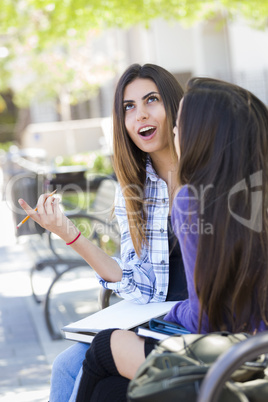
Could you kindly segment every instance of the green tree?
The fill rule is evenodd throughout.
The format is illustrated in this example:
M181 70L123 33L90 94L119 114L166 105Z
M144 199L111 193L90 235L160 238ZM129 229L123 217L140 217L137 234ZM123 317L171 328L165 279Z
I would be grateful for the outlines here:
M242 15L254 25L260 28L267 27L268 15L268 2L260 0L103 0L1 0L0 21L0 92L12 86L16 88L15 101L18 105L27 104L38 93L45 96L53 96L57 95L72 102L87 96L96 90L99 85L114 72L113 60L104 59L100 62L95 60L90 49L91 38L103 30L112 27L129 27L136 24L142 24L147 27L153 19L160 17L172 21L179 21L185 24L191 24L196 21L212 18L221 13L227 18L234 18L238 15ZM19 79L23 74L23 80Z
M21 40L33 35L38 36L38 45L42 47L56 40L68 40L68 36L75 34L80 37L86 35L89 30L97 28L102 29L110 27L126 27L140 23L148 25L152 19L159 17L189 22L211 17L220 11L225 10L230 17L240 14L249 19L256 25L262 27L267 26L268 10L268 2L263 0L138 0L132 1L124 0L7 0L1 0L1 7L0 20L1 34L14 35L19 35Z

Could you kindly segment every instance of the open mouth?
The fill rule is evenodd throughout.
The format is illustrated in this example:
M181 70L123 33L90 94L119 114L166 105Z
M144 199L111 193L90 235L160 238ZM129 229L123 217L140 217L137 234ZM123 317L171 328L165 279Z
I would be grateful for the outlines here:
M142 128L139 130L139 134L144 137L148 137L152 135L156 129L157 128L152 126L149 126Z

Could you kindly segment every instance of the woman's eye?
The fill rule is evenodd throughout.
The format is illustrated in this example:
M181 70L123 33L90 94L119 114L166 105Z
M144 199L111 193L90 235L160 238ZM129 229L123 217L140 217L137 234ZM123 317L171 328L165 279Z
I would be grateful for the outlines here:
M125 105L124 106L124 111L126 111L130 110L135 106L132 104L127 104Z
M148 103L154 102L159 100L158 99L156 96L150 96L148 99Z

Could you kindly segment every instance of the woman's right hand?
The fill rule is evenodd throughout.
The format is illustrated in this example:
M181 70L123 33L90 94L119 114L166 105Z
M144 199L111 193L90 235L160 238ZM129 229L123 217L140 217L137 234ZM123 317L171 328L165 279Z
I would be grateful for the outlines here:
M72 222L72 221L67 218L62 211L59 204L59 198L55 197L50 197L49 194L42 194L39 198L37 204L37 211L29 206L25 200L21 199L18 200L19 203L24 210L27 215L37 223L45 229L50 231L54 233L63 239L67 243L73 240L75 234L80 232L78 230Z

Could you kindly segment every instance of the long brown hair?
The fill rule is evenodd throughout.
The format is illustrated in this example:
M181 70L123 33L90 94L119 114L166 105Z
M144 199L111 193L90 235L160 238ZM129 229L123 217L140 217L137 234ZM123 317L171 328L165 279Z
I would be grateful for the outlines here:
M163 101L165 107L168 130L167 134L170 146L171 158L176 157L173 139L173 128L175 124L177 111L179 102L183 95L183 91L180 85L173 75L166 70L159 66L151 64L146 64L142 66L138 64L133 64L125 71L119 80L115 92L113 112L113 127L114 169L123 192L128 218L130 232L135 251L139 256L144 240L146 243L146 236L145 234L147 219L143 201L144 186L146 175L146 161L147 155L135 145L128 135L125 125L125 115L123 105L123 101L124 91L127 85L138 78L149 79L153 81L156 85Z
M181 184L189 184L200 192L199 225L199 239L195 270L195 285L200 303L199 326L200 331L203 313L207 313L211 330L252 331L258 327L261 321L268 325L268 221L267 217L268 191L268 112L266 107L258 98L248 91L237 86L220 81L206 78L190 79L183 102L179 124L179 137L181 157L179 164L179 180ZM202 231L202 226L210 224L213 231Z

